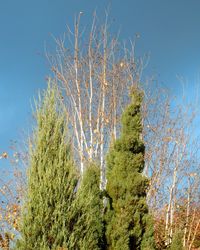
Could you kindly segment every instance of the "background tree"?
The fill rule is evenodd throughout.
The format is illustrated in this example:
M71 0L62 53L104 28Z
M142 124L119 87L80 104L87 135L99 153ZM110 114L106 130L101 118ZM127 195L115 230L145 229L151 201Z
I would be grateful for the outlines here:
M145 162L145 174L150 177L150 183L148 191L147 200L150 211L154 214L156 230L156 240L161 249L165 249L171 244L174 233L178 230L184 232L182 239L183 246L190 250L195 240L193 239L198 238L199 224L198 221L200 182L200 178L199 171L200 167L199 162L199 152L200 147L197 128L198 116L196 102L190 104L185 96L179 102L168 90L151 82L149 91L145 90L145 101L143 107L143 116L144 126L143 137L146 145Z
M57 88L49 83L47 90L42 97L39 97L39 102L36 106L36 111L35 113L37 125L34 131L33 138L30 142L30 161L28 171L28 191L24 204L20 231L21 237L17 244L17 249L55 249L66 246L67 241L69 237L69 233L68 216L74 195L74 190L77 182L77 178L71 155L70 147L66 137L67 133L67 126L63 108L60 102L59 94Z
M107 230L107 238L109 249L154 249L153 226L148 211L148 207L146 201L146 195L148 184L148 179L142 174L144 167L144 157L145 147L141 136L142 134L142 121L141 108L143 97L143 93L137 88L133 88L131 94L131 103L125 110L122 117L122 129L120 138L115 141L107 157L107 165L108 169L107 176L107 191L111 201L111 211L109 211Z
M76 158L82 174L88 161L100 161L100 187L102 191L105 187L106 183L105 169L106 171L105 161L105 157L110 141L118 136L120 128L120 118L123 108L129 99L128 94L128 88L138 81L143 67L142 61L136 60L134 51L135 43L131 43L128 49L118 41L117 37L112 37L108 31L108 19L107 15L104 23L99 25L95 14L90 30L86 29L83 36L80 26L81 12L76 19L73 31L69 27L67 34L63 39L56 39L57 48L55 56L47 55L52 66L52 70L58 83L63 91L64 97L64 101L68 110L70 126L72 132L74 136L74 147L76 151Z
M13 143L9 152L4 152L0 158L0 159L9 161L10 166L4 170L1 171L0 186L0 248L5 249L9 249L9 246L13 247L12 246L16 236L19 234L19 224L21 207L21 203L24 192L25 177L24 172L21 167L21 164L19 158L22 159L17 152L14 143Z

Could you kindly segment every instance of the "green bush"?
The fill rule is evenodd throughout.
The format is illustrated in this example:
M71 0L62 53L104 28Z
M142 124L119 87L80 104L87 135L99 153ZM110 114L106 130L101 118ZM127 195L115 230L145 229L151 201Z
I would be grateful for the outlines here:
M72 232L70 239L70 249L90 250L96 250L103 249L103 233L104 229L103 222L103 213L102 215L103 207L103 203L100 188L99 190L100 178L100 172L98 167L93 164L90 164L85 171L82 182L81 181L80 187L77 194L77 197L73 205L73 212L72 223L73 227Z
M184 250L183 243L183 233L179 230L176 232L175 232L173 236L171 245L169 249L172 250Z

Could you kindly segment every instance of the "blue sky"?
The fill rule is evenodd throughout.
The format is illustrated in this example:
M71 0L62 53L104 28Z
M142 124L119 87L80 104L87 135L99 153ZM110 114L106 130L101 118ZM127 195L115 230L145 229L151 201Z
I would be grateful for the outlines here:
M114 28L120 27L121 39L126 40L134 37L135 33L139 33L140 37L136 49L139 56L145 53L150 53L150 60L146 74L157 73L159 81L171 88L174 93L179 96L181 92L180 84L176 77L177 73L187 79L188 83L187 93L191 98L196 79L200 69L200 0L114 0L112 1L104 0L20 0L16 1L12 0L0 1L0 152L7 151L10 145L10 140L19 140L24 137L22 135L23 130L27 131L30 126L31 118L31 101L37 94L38 90L46 86L45 78L49 73L48 63L44 55L45 43L53 45L51 35L61 36L66 29L66 24L73 25L74 16L81 11L85 12L82 18L82 25L87 25L91 20L92 13L96 8L98 15L101 16L106 8L110 5L110 17L115 18ZM1 161L0 166L5 163Z

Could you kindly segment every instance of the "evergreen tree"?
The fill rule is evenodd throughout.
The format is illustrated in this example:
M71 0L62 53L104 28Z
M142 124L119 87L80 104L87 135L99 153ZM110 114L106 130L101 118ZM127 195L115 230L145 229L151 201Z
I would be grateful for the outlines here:
M70 245L69 249L84 250L96 250L103 249L103 231L104 229L102 215L103 208L102 201L101 192L99 188L100 180L100 173L99 169L96 165L92 164L87 167L84 174L83 178L78 191L76 199L73 206L73 216L72 223L73 227L72 232L70 239Z
M183 243L183 233L179 230L176 231L178 232L175 232L173 236L171 245L169 249L172 250L184 250Z
M106 214L107 226L107 230L106 234L107 238L108 249L119 250L137 249L146 250L154 249L153 226L146 202L146 192L148 185L148 179L142 174L144 167L144 157L145 147L141 137L142 131L142 127L141 106L143 98L143 95L139 89L133 89L131 96L131 103L124 112L122 118L122 129L120 138L115 141L107 157L107 192L110 199L110 206Z
M33 138L30 142L30 165L28 171L27 195L24 206L23 211L21 227L21 237L17 244L17 249L32 250L38 250L59 249L59 247L66 247L69 237L70 232L69 221L69 216L74 194L74 190L77 182L77 178L70 152L70 146L66 139L67 129L66 121L64 117L64 113L57 88L53 85L49 84L47 89L43 96L39 98L39 103L36 107L36 113L35 111L37 125L34 133Z

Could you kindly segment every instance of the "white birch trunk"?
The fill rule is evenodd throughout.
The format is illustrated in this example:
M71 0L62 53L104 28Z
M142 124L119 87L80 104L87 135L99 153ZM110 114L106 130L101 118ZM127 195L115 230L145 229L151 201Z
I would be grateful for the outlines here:
M184 229L183 243L183 247L186 247L186 237L188 229L189 223L190 206L190 181L188 178L188 189L187 202L186 217L186 221Z

